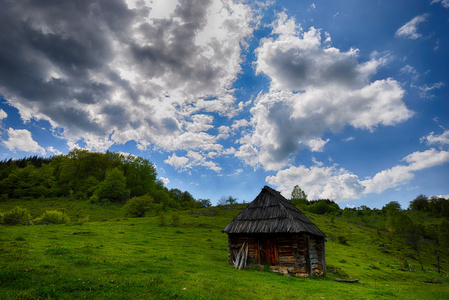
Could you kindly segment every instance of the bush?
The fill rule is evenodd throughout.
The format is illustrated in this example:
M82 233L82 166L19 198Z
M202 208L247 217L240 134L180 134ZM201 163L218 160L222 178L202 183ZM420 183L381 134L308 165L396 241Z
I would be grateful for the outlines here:
M45 211L43 215L35 220L34 223L55 224L64 224L70 221L70 217L59 211L54 210L52 211Z
M100 199L98 195L95 194L91 196L88 201L91 204L95 204L101 201L100 200Z
M180 217L178 213L174 213L171 215L172 219L172 226L176 227L180 225Z
M7 225L15 225L21 223L26 224L30 221L31 217L30 213L28 211L26 208L22 208L18 206L13 209L5 213L2 217L1 223Z
M345 245L347 245L348 239L345 235L341 234L337 235L336 236L336 237L339 243Z
M160 226L164 226L166 223L166 219L164 214L161 210L161 212L159 212L158 217L158 225Z
M148 195L144 195L139 197L134 197L128 200L127 201L123 208L125 212L125 216L130 217L144 217L146 212L150 211L152 209L153 203L153 198Z
M8 200L8 194L7 193L3 193L0 197L0 202L4 202L4 201Z
M338 205L334 203L327 204L325 200L319 200L317 201L311 205L307 206L306 209L308 211L316 214L320 214L333 213L338 211L339 209Z

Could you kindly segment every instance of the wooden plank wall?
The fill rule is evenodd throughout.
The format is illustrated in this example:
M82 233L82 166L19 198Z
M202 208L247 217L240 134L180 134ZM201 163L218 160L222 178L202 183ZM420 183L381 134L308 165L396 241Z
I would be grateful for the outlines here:
M256 238L252 237L237 236L229 235L228 238L228 257L229 263L233 264L235 260L235 256L234 253L240 250L240 249L244 243L248 246L248 265L255 265L258 261L258 250Z
M273 270L290 274L294 274L297 276L309 276L308 272L307 263L310 255L310 271L319 274L325 275L326 271L325 267L324 250L324 239L311 236L308 237L302 233L302 235L284 236L244 236L228 235L228 260L232 265L235 260L234 253L239 251L244 242L248 247L248 266L254 266L264 264L262 260L264 256L262 253L264 245L275 245L275 252L267 251L264 253L270 252L274 257L275 262ZM265 241L269 239L269 244ZM309 239L309 245L306 244Z

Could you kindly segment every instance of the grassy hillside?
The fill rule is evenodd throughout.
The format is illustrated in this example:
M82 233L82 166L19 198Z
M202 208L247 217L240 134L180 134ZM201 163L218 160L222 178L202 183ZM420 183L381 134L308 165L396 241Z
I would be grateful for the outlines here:
M177 212L180 219L179 226L172 226L172 212L165 213L166 224L161 226L159 216L131 219L123 218L120 205L90 204L84 201L33 200L18 202L10 200L0 203L0 211L6 211L17 205L28 208L34 218L46 210L53 209L63 210L72 218L72 222L64 225L0 226L0 299L56 298L61 299L85 298L90 299L138 299L161 298L210 299L284 299L288 298L305 299L371 299L375 298L426 299L447 299L449 295L449 261L447 257L441 257L442 273L436 272L435 261L431 247L424 244L422 257L425 270L421 270L417 261L404 255L415 253L391 238L387 232L365 226L348 223L340 219L308 213L308 217L313 221L327 234L326 257L328 276L324 278L300 278L284 276L258 269L235 270L227 261L227 236L220 231L240 211L235 209L208 208ZM334 282L334 278L358 278L362 284ZM339 239L341 235L347 238L347 244L342 244ZM214 211L216 215L195 213ZM442 282L440 284L424 283L426 281ZM404 268L405 257L409 267Z

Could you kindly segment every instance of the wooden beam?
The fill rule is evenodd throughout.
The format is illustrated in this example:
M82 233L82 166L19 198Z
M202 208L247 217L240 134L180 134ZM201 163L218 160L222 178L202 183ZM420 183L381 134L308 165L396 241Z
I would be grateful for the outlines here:
M311 263L310 252L310 238L308 234L306 234L306 245L307 243L306 252L306 262L307 272L310 276L312 273Z
M325 255L325 240L323 237L322 242L322 256L323 272L324 277L327 273L327 269Z
M341 282L354 283L359 281L359 279L347 279L338 278L334 279L334 281Z

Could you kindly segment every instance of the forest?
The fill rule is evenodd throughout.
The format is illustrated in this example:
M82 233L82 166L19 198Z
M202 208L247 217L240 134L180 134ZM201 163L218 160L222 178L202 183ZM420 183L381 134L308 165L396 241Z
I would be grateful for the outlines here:
M129 199L146 195L151 197L153 205L159 210L178 209L210 206L210 200L196 200L189 192L176 189L167 189L160 180L158 180L155 166L149 161L140 157L113 152L100 153L79 149L74 149L67 154L44 158L36 156L15 160L11 159L0 162L0 200L14 199L59 198L64 197L70 200L87 200L93 203L124 203Z

